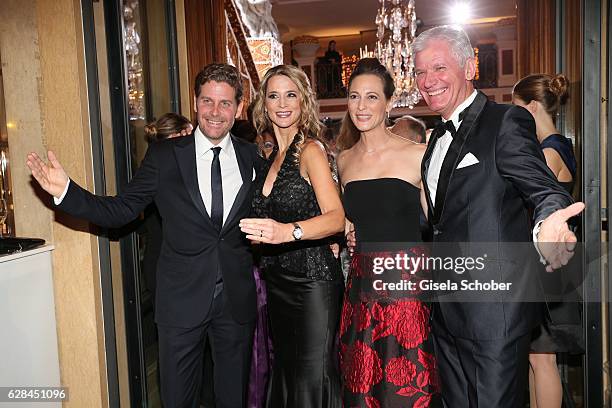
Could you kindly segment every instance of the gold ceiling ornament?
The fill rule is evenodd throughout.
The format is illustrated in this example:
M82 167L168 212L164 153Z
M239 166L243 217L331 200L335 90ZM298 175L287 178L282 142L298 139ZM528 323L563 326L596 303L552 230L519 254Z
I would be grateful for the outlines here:
M414 75L414 56L412 48L412 43L415 37L417 26L417 20L414 0L379 0L380 6L376 16L375 22L377 26L377 41L374 55L390 71L394 78L396 90L394 96L395 100L394 107L408 107L412 108L420 101L420 94L416 86L416 81Z

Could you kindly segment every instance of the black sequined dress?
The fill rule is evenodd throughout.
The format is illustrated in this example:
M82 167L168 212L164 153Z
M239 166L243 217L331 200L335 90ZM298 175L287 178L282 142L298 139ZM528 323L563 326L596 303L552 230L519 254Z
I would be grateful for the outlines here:
M268 309L274 353L274 360L271 380L269 385L266 405L270 408L341 408L341 387L337 361L336 334L338 329L343 288L343 280L339 261L333 256L327 239L300 241L277 245L265 245L262 251L261 265L267 285ZM300 174L296 156L296 137L288 149L270 194L264 197L262 190L269 168L275 156L271 157L267 169L261 172L256 181L253 208L255 217L270 218L283 223L299 222L321 214L313 188Z

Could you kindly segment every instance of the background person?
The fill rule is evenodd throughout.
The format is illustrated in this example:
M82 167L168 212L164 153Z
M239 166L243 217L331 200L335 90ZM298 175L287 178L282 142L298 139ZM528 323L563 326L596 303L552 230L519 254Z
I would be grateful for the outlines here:
M331 40L328 44L328 48L325 53L323 59L328 64L326 67L327 91L333 95L338 94L342 91L343 84L342 83L342 56L336 49L336 40Z
M145 287L151 295L153 311L155 315L155 302L157 263L161 250L163 235L161 217L155 203L150 203L143 212L144 218L139 228L139 233L144 233L144 251L142 259L142 271ZM148 144L157 142L171 138L189 135L192 133L193 127L189 119L172 111L161 116L155 121L144 126L144 137ZM159 385L160 377L159 359L157 359L157 379Z
M179 114L172 112L161 115L156 121L149 124L144 127L145 140L149 143L155 142L171 138L189 135L192 134L193 126L189 119Z
M267 159L269 158L274 150L278 148L274 134L274 131L271 129L264 129L260 134L259 132L256 138L256 142L262 155Z
M156 274L158 257L161 252L162 236L162 224L161 217L155 204L150 204L144 211L144 220L143 225L146 230L145 240L145 248L143 256L143 274L145 278L145 286L150 293L153 299L153 307L155 307ZM176 113L170 112L159 117L156 121L149 124L144 127L144 131L145 139L149 144L171 138L192 134L193 126L188 118Z
M548 302L544 323L536 329L530 347L529 361L530 365L529 377L530 387L530 408L560 408L562 404L562 386L556 359L556 353L583 353L582 339L581 308L578 302ZM547 164L563 188L571 194L573 190L577 167L571 139L564 137L556 128L555 121L559 108L567 101L569 81L563 74L552 75L542 74L534 74L522 78L513 87L513 103L528 110L535 120L537 138L543 151ZM553 277L559 279L559 273ZM568 289L563 286L562 291Z
M340 64L341 62L341 57L340 53L336 50L336 42L335 40L331 40L328 44L328 48L325 53L324 57L329 64Z
M399 136L418 143L426 143L426 127L423 121L410 115L405 115L396 119L394 125L390 128L391 132Z

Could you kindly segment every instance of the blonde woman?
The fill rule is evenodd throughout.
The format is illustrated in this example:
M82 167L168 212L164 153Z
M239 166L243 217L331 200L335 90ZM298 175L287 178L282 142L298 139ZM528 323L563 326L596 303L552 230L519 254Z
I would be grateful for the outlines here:
M334 344L339 321L343 287L343 280L339 262L330 249L330 238L344 229L344 213L337 186L332 175L328 152L320 137L321 127L317 116L316 99L302 70L292 66L278 66L269 70L262 81L252 116L259 133L272 127L278 146L255 182L253 209L256 218L243 219L240 224L248 239L263 244L261 264L268 289L268 305L274 353L274 363L266 403L267 407L333 408L341 406L341 391Z

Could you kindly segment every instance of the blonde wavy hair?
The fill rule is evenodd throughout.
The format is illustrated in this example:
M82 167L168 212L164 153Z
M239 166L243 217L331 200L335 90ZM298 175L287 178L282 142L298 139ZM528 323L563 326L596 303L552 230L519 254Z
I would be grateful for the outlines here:
M307 138L313 139L322 143L327 151L327 145L321 136L322 130L322 126L318 118L318 104L316 96L311 88L309 79L301 69L291 65L279 65L268 70L261 82L255 101L253 108L253 121L258 133L261 134L267 129L273 129L273 125L266 112L265 103L269 81L273 76L282 75L287 77L298 87L301 113L297 124L299 137L297 144L296 160L299 160L299 154Z

